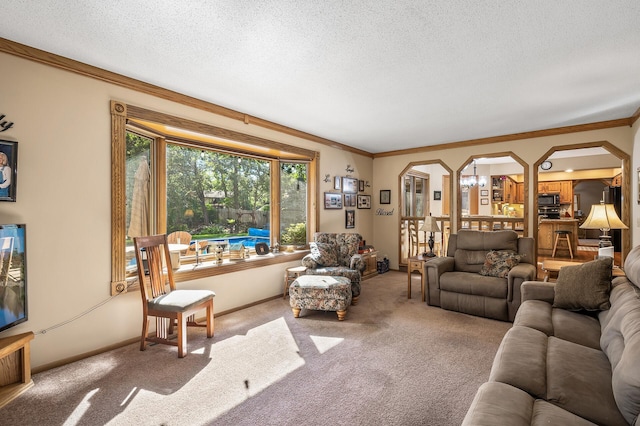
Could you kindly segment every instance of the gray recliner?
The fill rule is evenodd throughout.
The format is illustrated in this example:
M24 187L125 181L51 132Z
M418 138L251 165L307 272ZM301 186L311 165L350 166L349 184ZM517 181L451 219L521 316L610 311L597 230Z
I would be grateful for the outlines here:
M524 281L534 280L537 273L534 256L534 239L529 237L518 237L517 233L511 230L489 231L460 230L457 234L450 235L446 257L435 258L425 263L426 283L426 301L428 305L479 316L512 322L521 302L521 286ZM519 260L517 264L503 273L506 277L483 275L479 272L486 273L487 253L492 251L516 255Z

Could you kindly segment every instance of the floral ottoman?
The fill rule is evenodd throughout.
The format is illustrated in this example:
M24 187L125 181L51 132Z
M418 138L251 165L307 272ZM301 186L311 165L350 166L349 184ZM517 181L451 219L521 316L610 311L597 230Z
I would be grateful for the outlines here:
M347 308L351 303L352 297L351 286L351 282L348 278L336 276L304 275L297 278L291 285L289 289L290 299L290 304L295 318L299 317L301 309L319 310L328 311L337 311L338 320L343 321L346 314Z

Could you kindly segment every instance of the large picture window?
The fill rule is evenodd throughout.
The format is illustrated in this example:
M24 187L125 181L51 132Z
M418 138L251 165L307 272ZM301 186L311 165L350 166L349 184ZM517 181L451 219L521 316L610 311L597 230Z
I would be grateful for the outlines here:
M197 268L184 268L176 271L176 281L219 274L249 267L249 262L242 265L231 261L229 254L234 247L242 246L245 254L254 257L256 242L265 242L270 246L293 245L299 248L306 247L310 231L315 229L315 202L308 197L314 193L317 156L315 152L209 126L200 125L182 121L183 127L176 127L172 117L135 108L135 114L121 114L112 104L114 187L112 191L113 219L113 244L112 293L122 292L135 278L137 267L133 254L133 237L166 232L179 253L179 264L196 264ZM291 260L270 256L251 263L251 267ZM147 116L155 120L147 122Z

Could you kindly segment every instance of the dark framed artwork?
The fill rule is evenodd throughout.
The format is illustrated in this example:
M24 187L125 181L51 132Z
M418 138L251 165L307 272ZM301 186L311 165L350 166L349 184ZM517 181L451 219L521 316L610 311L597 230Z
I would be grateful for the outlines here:
M489 203L489 199L487 198L481 198L481 205L488 205Z
M346 210L345 213L345 227L348 229L355 228L355 210Z
M380 190L380 204L390 204L391 202L390 197L391 199L391 190Z
M324 205L325 209L342 209L342 194L340 193L333 193L325 192L324 195Z
M0 294L4 297L0 298L0 331L4 330L26 321L28 316L27 308L26 247L26 224L2 224L0 228Z
M480 196L483 197L488 197L489 195L489 190L481 190Z
M358 183L358 191L360 192L364 192L365 188L365 181L363 180L359 180Z
M370 209L371 207L371 196L369 195L358 195L357 204L358 209Z
M342 179L342 192L345 193L350 193L354 194L358 192L358 180L354 178L344 177Z
M16 202L17 172L18 142L12 141L0 140L0 201L5 201Z
M442 194L441 196L441 191L434 191L434 194L433 199L436 200L441 200Z

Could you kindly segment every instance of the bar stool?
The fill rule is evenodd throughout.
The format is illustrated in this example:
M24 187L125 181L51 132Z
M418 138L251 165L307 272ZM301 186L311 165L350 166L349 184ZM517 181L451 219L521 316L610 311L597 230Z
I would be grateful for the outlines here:
M566 241L570 255L571 259L573 259L574 258L572 250L572 246L570 236L572 232L568 230L556 230L555 233L556 234L555 239L552 255L552 258L555 258L557 248L559 240L562 241ZM561 239L562 236L564 236L564 239Z
M283 298L286 298L289 288L292 282L300 276L305 274L307 268L304 266L298 266L296 267L292 267L286 268L284 276L284 281Z

